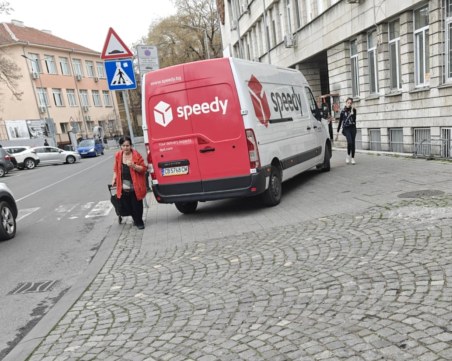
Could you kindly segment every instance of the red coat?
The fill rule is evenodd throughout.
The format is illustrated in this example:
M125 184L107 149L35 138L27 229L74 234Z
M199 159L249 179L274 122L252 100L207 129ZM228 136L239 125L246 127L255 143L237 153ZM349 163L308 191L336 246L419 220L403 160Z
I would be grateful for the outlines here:
M147 192L146 181L146 175L147 167L140 153L134 149L132 149L132 162L139 166L142 168L140 172L137 171L132 168L130 170L133 186L137 199L141 200L145 198ZM116 177L117 197L121 199L122 191L122 159L123 151L121 150L115 153L115 157L114 170Z

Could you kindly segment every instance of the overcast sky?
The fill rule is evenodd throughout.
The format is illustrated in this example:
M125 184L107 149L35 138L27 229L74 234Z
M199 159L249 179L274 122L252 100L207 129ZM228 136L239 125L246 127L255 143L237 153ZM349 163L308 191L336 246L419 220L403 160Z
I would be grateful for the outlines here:
M9 15L0 14L0 22L9 22L13 19L23 21L25 26L31 27L41 30L49 30L54 35L96 51L102 52L109 28L112 27L117 34L131 50L132 44L137 42L141 37L146 36L150 25L155 20L175 13L175 8L170 0L127 1L111 0L79 0L73 1L51 0L4 0L10 3L10 7L14 9Z

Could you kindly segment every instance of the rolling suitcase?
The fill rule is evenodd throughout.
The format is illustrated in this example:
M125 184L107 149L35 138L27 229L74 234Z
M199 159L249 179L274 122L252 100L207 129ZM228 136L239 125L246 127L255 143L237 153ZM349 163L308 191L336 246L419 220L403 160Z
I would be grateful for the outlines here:
M110 194L110 198L111 202L115 209L116 214L118 217L118 223L121 224L122 222L122 217L128 216L131 215L127 213L121 206L120 200L117 198L116 191L116 186L111 186L113 185L109 184L108 187Z

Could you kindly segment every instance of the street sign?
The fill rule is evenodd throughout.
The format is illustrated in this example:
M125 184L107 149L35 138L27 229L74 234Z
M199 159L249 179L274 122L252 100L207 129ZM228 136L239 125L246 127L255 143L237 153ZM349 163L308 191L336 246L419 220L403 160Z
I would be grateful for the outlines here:
M130 59L119 59L104 62L108 85L110 90L119 90L134 89L137 87L135 77L132 60Z
M140 74L143 75L149 71L158 70L159 68L158 51L156 46L144 45L137 45L136 48L137 52L137 56Z
M105 60L110 59L132 58L134 56L130 50L120 38L115 31L111 28L110 28L102 51L101 58Z

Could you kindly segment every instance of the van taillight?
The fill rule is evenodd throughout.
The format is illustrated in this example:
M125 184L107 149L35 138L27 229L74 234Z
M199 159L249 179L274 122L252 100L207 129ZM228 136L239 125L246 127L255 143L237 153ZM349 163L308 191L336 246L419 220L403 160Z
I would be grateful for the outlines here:
M254 133L252 129L247 129L246 132L247 145L248 149L250 164L250 168L253 169L260 167L260 162L257 144L256 139Z

